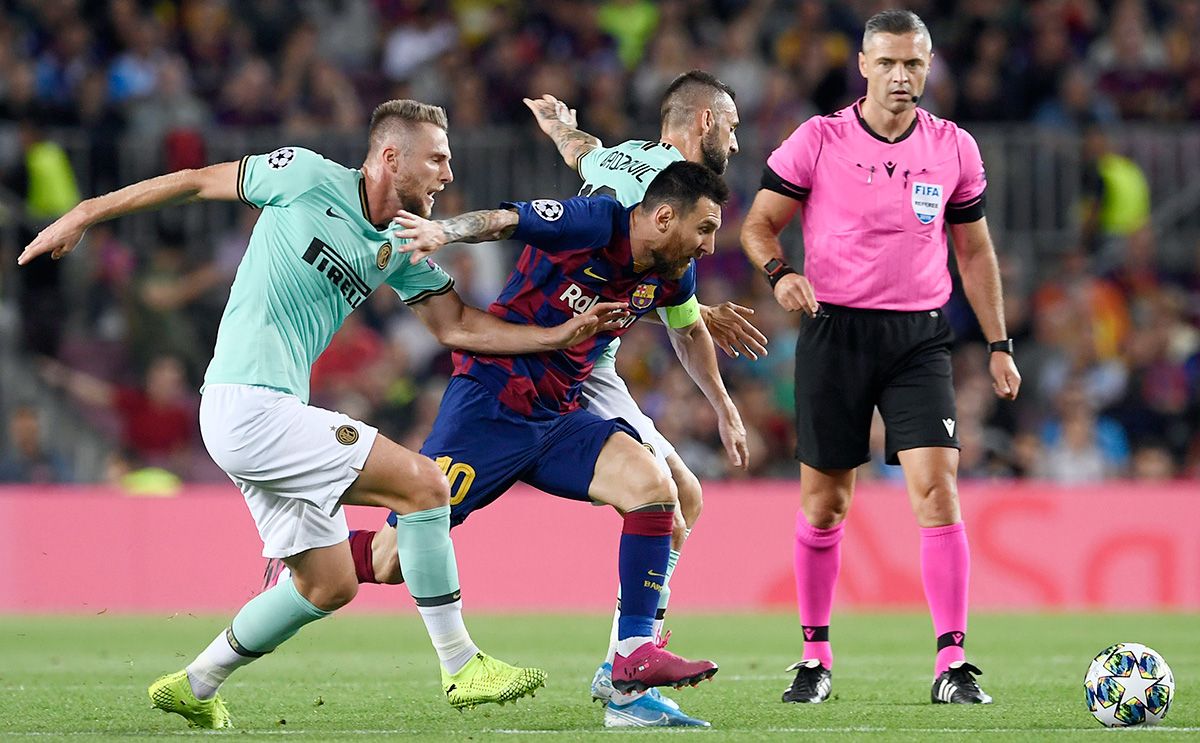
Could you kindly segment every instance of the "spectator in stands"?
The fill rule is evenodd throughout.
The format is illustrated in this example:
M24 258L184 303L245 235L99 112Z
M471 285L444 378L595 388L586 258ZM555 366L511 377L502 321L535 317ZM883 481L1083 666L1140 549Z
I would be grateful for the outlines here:
M1027 29L1031 44L1019 74L1016 87L1019 91L1020 108L1018 113L1025 114L1038 111L1063 93L1065 75L1071 66L1074 56L1067 24L1062 19L1043 21Z
M599 28L617 40L619 58L626 68L631 70L637 67L642 60L647 44L654 36L658 28L660 19L660 11L656 3L645 0L608 0L599 7L596 18Z
M1092 124L1109 127L1119 122L1119 113L1110 99L1097 89L1094 77L1087 68L1081 65L1071 65L1062 72L1056 96L1043 100L1033 112L1033 121L1040 125L1071 131L1078 131Z
M111 224L103 223L89 230L87 237L90 247L87 252L88 278L85 289L87 298L85 304L86 308L87 334L90 339L104 342L123 341L126 336L128 325L125 313L130 300L137 260L132 248L118 237Z
M72 478L71 468L67 459L56 451L46 446L37 408L29 405L19 405L12 412L8 420L7 437L3 453L0 457L0 483L16 483L37 484L71 482Z
M80 20L76 19L55 30L55 38L37 59L35 64L39 97L65 107L74 99L79 86L96 62L92 47L92 38L87 26Z
M151 147L163 142L164 138L173 132L198 130L208 123L211 117L211 112L207 104L191 91L191 84L185 60L176 54L165 57L159 66L152 94L131 104L127 109L130 123L130 131ZM193 167L202 167L204 162L189 165Z
M126 116L123 110L109 102L107 77L101 69L93 69L85 76L78 89L73 121L82 129L88 132L89 145L82 165L89 178L88 183L82 185L88 193L103 193L113 190L118 186L119 162L119 143L126 128Z
M579 104L579 120L606 139L622 139L657 119L661 88L681 70L700 64L736 81L746 150L782 139L811 115L829 113L859 95L853 57L863 20L879 2L813 0L569 0L523 3L506 0L328 0L39 2L0 3L0 174L28 209L27 233L72 201L71 170L89 194L113 190L137 167L173 169L201 163L234 138L252 138L268 149L323 136L360 120L364 105L384 97L414 97L444 102L469 146L460 149L466 186L439 195L450 213L492 205L503 182L520 184L525 196L546 195L542 165L516 153L529 116L521 97L550 91ZM966 473L1030 475L1044 470L1043 427L1062 390L1081 379L1105 431L1113 418L1127 427L1138 456L1131 472L1155 471L1159 447L1167 447L1181 476L1200 477L1200 357L1192 339L1200 330L1200 248L1195 266L1170 265L1177 234L1150 232L1147 173L1096 132L1120 124L1120 113L1157 123L1200 119L1200 0L921 0L916 4L941 40L921 106L938 115L1038 122L1053 130L1036 147L1089 132L1082 207L1058 210L1029 242L1006 238L999 258L1023 257L1004 285L1028 284L1006 296L1006 312L1030 393L1013 405L960 422ZM141 368L163 350L181 356L198 372L187 338L209 334L256 214L195 210L185 222L205 237L182 251L153 247L147 221L88 233L94 249L79 277L60 277L61 263L43 261L21 273L16 304L26 348L61 357L103 379L118 379L128 356ZM436 387L448 358L426 333L386 307L367 305L360 318L381 337L382 351L328 393L375 409L397 439L418 445L428 424L422 390ZM756 450L754 475L771 476L791 459L791 355L779 352L759 361L721 360ZM653 327L630 333L630 383L639 399L654 409L690 411L700 398L665 382L671 353ZM722 296L752 307L775 347L788 348L795 324L775 313L765 284L727 268L719 254L701 271L702 295ZM1020 151L984 148L985 159L1002 157L1012 185L1026 176L1060 194L1076 194L1074 151L1027 172ZM499 249L448 259L462 291L487 300L497 293L491 268L479 256L505 256ZM759 173L734 167L728 177L735 192L718 237L723 252L737 232L738 202L756 186ZM90 295L74 318L47 311L85 274ZM998 220L1020 217L1025 207L1011 191L997 201ZM1082 235L1076 244L1045 238L1075 224ZM970 407L976 395L966 374L960 376L960 405ZM1173 285L1186 292L1177 312L1163 304ZM710 461L703 435L687 441L701 461ZM1031 330L1021 337L1015 300L1023 301ZM960 346L970 348L973 328L956 325ZM1155 163L1155 184L1180 177ZM39 131L67 134L62 149ZM220 279L204 278L210 257Z
M1095 405L1079 381L1073 380L1058 396L1055 411L1058 417L1047 420L1043 425L1041 435L1044 451L1038 475L1065 484L1095 482L1125 474L1131 451L1128 439L1120 424L1110 418L1097 416Z
M1036 475L1060 484L1073 485L1098 482L1117 476L1122 471L1115 462L1108 460L1097 441L1096 420L1089 410L1075 410L1067 413L1061 421L1061 436L1046 447L1041 469Z
M1200 331L1183 319L1183 296L1176 291L1162 290L1146 301L1142 310L1136 314L1138 321L1126 344L1124 361L1130 372L1126 393L1110 412L1134 441L1159 441L1181 463L1195 424L1188 425L1187 413L1194 394L1186 365L1200 352Z
M177 227L164 225L159 228L159 238L152 250L149 261L134 278L127 320L131 359L138 369L149 368L153 359L163 354L171 355L184 363L189 379L200 379L208 363L213 339L218 318L204 317L203 312L212 312L214 308L199 301L223 281L224 276L211 261L190 267L182 233Z
M184 477L190 471L194 444L198 438L197 422L199 397L188 385L183 364L176 358L162 355L153 361L146 372L144 384L139 387L118 385L48 360L42 364L42 380L52 387L66 391L76 401L100 410L115 412L118 417L122 444L139 462L164 468Z
M238 127L258 127L277 125L282 119L282 102L278 97L277 81L269 63L260 57L251 57L244 62L232 74L222 88L216 116L218 122L223 125Z
M420 71L422 67L454 47L458 39L458 31L452 19L434 3L420 3L414 16L397 25L386 37L381 64L385 75L393 81L407 80Z
M1167 115L1170 107L1165 94L1172 88L1166 49L1150 22L1144 0L1118 0L1112 9L1106 34L1091 45L1088 54L1088 64L1099 71L1099 88L1114 100L1125 120L1148 119Z
M129 29L131 35L126 41L128 48L114 59L109 70L109 87L112 100L119 103L140 99L151 95L156 87L160 67L166 60L164 30L156 19L150 16L142 16Z
M22 244L32 240L41 229L75 205L80 199L73 169L63 148L46 136L41 123L32 119L25 119L18 124L21 158L4 176L4 185L23 201L17 236ZM62 334L62 314L58 311L62 304L62 272L60 264L53 262L46 263L32 272L22 272L18 306L23 319L23 347L32 354L53 355L58 352Z
M1084 199L1080 232L1080 249L1093 257L1100 270L1115 264L1127 241L1135 236L1145 239L1145 235L1137 235L1150 229L1150 190L1144 173L1136 162L1115 152L1108 136L1100 126L1092 125L1085 130L1083 141L1083 189Z
M1152 481L1160 482L1173 479L1177 470L1175 460L1168 448L1151 440L1147 440L1136 448L1131 458L1131 466L1130 477L1135 480Z

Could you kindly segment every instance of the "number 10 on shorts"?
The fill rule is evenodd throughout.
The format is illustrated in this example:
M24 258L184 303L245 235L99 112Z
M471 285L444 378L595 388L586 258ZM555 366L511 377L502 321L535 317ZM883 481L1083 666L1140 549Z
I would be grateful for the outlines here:
M460 462L454 464L449 456L442 456L435 459L435 463L447 478L453 493L450 499L450 505L456 505L461 503L468 493L476 475L475 470L470 465Z

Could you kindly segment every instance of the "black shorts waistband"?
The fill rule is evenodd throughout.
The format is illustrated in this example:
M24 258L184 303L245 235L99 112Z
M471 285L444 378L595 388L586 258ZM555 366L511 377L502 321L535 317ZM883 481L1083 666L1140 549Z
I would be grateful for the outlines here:
M896 310L849 307L821 302L819 314L826 313L830 315L849 315L885 317L899 317L915 315L927 315L932 312L942 313L942 308L938 307L921 310Z

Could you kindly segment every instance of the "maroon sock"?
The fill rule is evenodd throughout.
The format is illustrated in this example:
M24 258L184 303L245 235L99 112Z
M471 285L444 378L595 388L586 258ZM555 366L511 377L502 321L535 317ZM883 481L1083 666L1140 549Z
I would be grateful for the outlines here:
M357 579L359 583L378 583L374 570L372 544L374 536L378 532L365 530L351 530L349 534L349 544L354 564Z

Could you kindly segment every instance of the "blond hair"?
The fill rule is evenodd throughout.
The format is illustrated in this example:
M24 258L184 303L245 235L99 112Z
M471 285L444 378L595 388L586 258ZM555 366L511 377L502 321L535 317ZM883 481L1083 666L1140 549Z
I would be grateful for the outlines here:
M408 99L393 99L385 102L376 107L371 115L368 138L370 147L373 151L390 135L417 124L425 123L432 124L444 130L448 130L448 122L445 110L441 107Z

